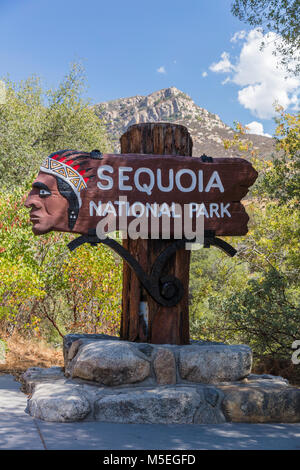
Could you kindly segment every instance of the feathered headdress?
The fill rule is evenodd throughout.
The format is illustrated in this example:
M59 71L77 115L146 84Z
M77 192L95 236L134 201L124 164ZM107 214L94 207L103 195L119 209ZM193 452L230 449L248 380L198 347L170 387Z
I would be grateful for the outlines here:
M77 198L80 209L82 203L80 193L83 189L87 188L87 181L96 175L90 174L92 168L88 168L88 159L101 159L102 155L100 151L94 150L91 152L82 152L74 150L61 150L46 157L39 169L44 172L60 178L70 185Z

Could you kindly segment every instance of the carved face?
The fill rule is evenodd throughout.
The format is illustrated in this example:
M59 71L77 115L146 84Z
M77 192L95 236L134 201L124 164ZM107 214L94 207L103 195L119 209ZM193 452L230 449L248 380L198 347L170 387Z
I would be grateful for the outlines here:
M52 230L65 231L68 224L68 211L69 203L67 199L61 195L58 190L56 178L53 176L40 171L32 185L32 189L29 194L25 202L25 206L31 209L30 214L30 219L33 225L32 231L36 235L46 234Z

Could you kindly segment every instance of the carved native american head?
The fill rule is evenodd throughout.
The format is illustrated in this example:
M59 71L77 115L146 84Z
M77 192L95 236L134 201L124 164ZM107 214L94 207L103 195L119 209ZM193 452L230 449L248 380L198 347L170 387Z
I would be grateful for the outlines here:
M76 224L82 203L81 192L87 188L88 181L96 176L95 168L90 167L89 162L96 159L101 160L102 156L101 152L97 150L90 152L83 152L69 149L55 152L45 158L40 168L40 172L32 185L32 189L25 202L26 208L31 208L30 219L33 225L33 231L36 235L45 234L52 230L63 231L72 231Z

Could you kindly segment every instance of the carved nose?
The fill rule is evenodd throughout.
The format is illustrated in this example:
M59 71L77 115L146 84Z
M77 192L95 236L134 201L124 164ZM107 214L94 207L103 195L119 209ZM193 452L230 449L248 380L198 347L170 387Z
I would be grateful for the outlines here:
M36 202L36 197L33 197L35 196L29 194L27 197L27 198L24 204L26 208L30 208L37 205Z
M24 203L24 204L26 208L30 208L31 205L30 202L31 197L29 196L28 195Z

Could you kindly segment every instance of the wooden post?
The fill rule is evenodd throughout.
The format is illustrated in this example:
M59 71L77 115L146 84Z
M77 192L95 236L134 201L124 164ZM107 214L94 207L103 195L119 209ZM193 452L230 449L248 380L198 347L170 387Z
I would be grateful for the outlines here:
M123 275L122 311L120 338L125 340L137 342L147 342L155 344L189 344L189 318L188 299L190 251L181 248L172 256L166 265L163 275L174 275L182 282L184 289L184 294L180 302L175 307L165 307L158 304L149 296L142 286L133 270L124 262ZM129 127L126 133L122 135L120 141L122 154L146 154L173 155L192 156L192 140L185 126L167 123L141 123ZM166 240L147 240L143 239L137 240L125 239L122 244L138 261L146 273L150 274L151 268L156 258L172 241ZM147 306L148 312L145 318L141 313L141 308Z

